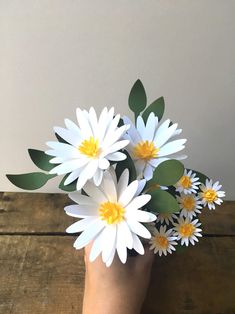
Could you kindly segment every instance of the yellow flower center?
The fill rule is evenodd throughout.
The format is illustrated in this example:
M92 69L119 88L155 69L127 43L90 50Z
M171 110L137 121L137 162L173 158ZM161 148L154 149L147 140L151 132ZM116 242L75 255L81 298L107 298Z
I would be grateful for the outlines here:
M188 237L192 236L196 228L190 223L186 223L182 225L181 224L179 231L179 233L182 234L180 235L184 237Z
M160 235L156 235L154 240L156 245L164 249L166 249L168 246L169 242L167 238L167 237Z
M217 199L217 195L216 191L212 190L213 189L209 189L207 190L203 193L203 197L205 198L207 202L212 202L216 200Z
M91 136L89 139L90 140L84 140L78 148L79 151L83 154L91 158L94 158L98 156L100 152L98 139L95 140L94 137Z
M160 149L159 149L155 147L153 142L146 140L147 141L142 141L140 142L134 147L133 152L135 157L139 159L143 159L143 160L147 161L151 159L156 158L158 153Z
M182 176L180 180L180 184L183 188L188 189L192 186L192 182L189 176L183 175L185 176Z
M194 197L190 196L185 196L182 200L182 204L185 209L190 212L191 210L192 212L195 208L196 203Z
M103 203L102 203L99 208L99 215L101 220L105 220L108 224L116 224L124 220L125 209L119 204L117 203L113 203L108 201Z

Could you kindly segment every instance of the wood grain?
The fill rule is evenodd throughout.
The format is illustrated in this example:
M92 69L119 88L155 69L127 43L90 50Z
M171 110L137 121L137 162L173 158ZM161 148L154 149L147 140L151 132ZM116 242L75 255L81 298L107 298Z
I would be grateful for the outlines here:
M72 238L61 236L37 236L0 236L0 243L1 256L0 261L1 282L0 291L0 313L5 314L55 314L70 314L81 313L84 277L83 252L72 249ZM235 313L234 292L235 262L235 237L208 238L201 239L200 245L190 247L181 253L177 253L166 258L155 258L149 291L142 313L147 314L162 314L166 313L175 314L202 314L211 313L230 314Z
M0 233L25 232L35 233L42 232L42 233L65 232L65 230L75 219L66 215L63 209L65 205L72 204L72 201L64 194L27 193L12 193L2 192L0 195ZM228 235L235 235L235 201L226 201L213 212L205 208L200 216L203 226L203 232L207 234Z

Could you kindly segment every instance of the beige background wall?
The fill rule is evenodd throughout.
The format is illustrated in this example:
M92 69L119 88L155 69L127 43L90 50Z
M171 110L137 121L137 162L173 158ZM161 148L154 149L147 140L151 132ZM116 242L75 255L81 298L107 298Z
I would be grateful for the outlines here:
M74 119L76 105L87 109L92 105L99 110L105 105L115 105L118 112L129 113L126 105L129 91L135 80L139 78L143 81L150 101L164 94L167 106L165 117L178 121L188 139L187 152L189 156L186 165L205 172L214 179L220 178L227 192L227 199L235 199L234 179L235 175L235 133L234 129L235 105L235 0L161 0L148 1L132 0L128 1L101 0L97 1L61 0L0 0L0 148L0 190L13 191L17 189L8 182L3 174L36 171L27 154L27 148L46 149L45 142L53 138L52 127L56 125L63 125L63 117ZM56 191L54 181L40 191Z

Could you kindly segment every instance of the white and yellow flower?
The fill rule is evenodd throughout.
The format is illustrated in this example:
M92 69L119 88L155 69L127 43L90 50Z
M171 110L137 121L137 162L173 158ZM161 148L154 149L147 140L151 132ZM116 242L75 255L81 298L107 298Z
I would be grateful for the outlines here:
M68 119L65 119L66 128L55 127L54 130L66 143L50 141L46 144L52 149L45 152L47 154L54 157L50 161L51 163L58 164L49 172L52 174L62 175L63 174L69 174L64 183L66 186L77 179L77 190L80 190L89 179L93 178L95 185L99 186L102 180L104 170L108 169L111 161L117 162L125 159L126 155L119 151L128 145L129 141L121 139L124 133L125 133L129 126L125 125L118 127L120 116L119 114L114 117L114 109L107 110L107 108L103 109L98 120L95 110L91 107L89 111L83 110L77 107L77 117L78 125Z
M198 186L201 184L198 177L196 177L196 173L192 173L194 172L191 170L187 171L187 169L184 170L184 174L181 178L176 184L175 187L176 187L176 191L182 193L186 194L197 193L197 191L199 188Z
M186 156L175 156L174 154L182 150L187 139L181 139L170 141L170 139L181 133L182 129L177 129L178 124L172 124L170 127L170 121L169 119L165 121L159 126L157 117L152 112L148 118L146 124L141 116L138 116L135 127L130 120L126 117L123 118L124 123L131 125L124 137L130 141L129 145L126 148L135 163L138 177L143 177L147 180L151 179L155 168L164 161L171 159L178 159L178 160L186 158Z
M157 218L156 222L160 222L162 225L162 223L166 223L167 227L170 223L173 223L174 221L174 219L178 219L178 217L179 216L175 215L179 213L157 213L156 211Z
M150 250L153 250L155 254L158 253L160 257L162 254L167 255L167 253L172 253L172 251L175 251L175 247L173 246L177 245L177 242L175 241L177 238L177 237L173 235L173 231L172 229L166 230L166 224L165 226L161 226L159 230L155 228L155 231L154 231L149 243L150 243Z
M111 166L110 171L105 171L101 185L97 188L91 181L87 182L83 188L88 196L85 196L78 192L69 193L69 197L78 204L65 207L66 213L71 216L82 219L68 227L66 231L72 233L82 232L75 242L73 246L77 249L83 248L93 240L93 243L90 254L90 261L94 261L101 253L103 262L109 267L113 260L116 251L122 263L125 263L127 258L127 248L136 250L140 254L144 254L144 249L139 237L150 239L151 235L147 228L141 222L148 223L154 221L157 217L153 214L140 209L150 200L151 196L147 194L143 195L139 195L144 187L141 181L135 180L128 185L129 173L127 169L122 173L117 183L116 174Z
M193 246L196 242L200 241L198 239L198 237L202 237L201 231L203 230L197 227L200 227L201 223L197 222L199 221L198 219L191 221L188 217L184 219L183 217L180 217L176 223L174 223L174 228L175 232L174 234L177 238L177 240L181 240L181 245L185 245L188 246L190 242Z
M176 196L177 198L177 200L181 209L180 213L180 217L184 217L186 218L193 219L194 216L196 216L201 213L201 211L200 209L202 208L200 199L199 197L192 194L183 194L183 192L180 196Z
M215 209L215 204L220 205L224 201L220 198L225 196L225 192L220 190L222 186L222 185L219 184L219 181L216 181L214 184L212 180L206 179L205 186L203 183L200 187L201 191L199 194L200 199L201 197L201 201L204 206L208 206L209 209Z

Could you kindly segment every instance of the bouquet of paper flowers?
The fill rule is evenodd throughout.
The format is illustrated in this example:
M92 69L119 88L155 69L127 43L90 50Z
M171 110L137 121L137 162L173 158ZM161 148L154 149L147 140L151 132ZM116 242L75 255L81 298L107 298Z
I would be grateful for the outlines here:
M201 223L198 218L204 207L215 210L215 205L220 205L225 194L218 181L214 183L205 175L195 170L185 168L182 162L187 156L178 154L185 148L186 139L177 139L182 131L178 126L169 119L162 121L165 106L163 97L157 99L148 106L145 90L141 81L137 80L131 90L129 97L129 107L134 112L135 118L134 124L128 117L114 113L114 108L109 109L105 107L98 118L94 108L84 110L77 108L76 112L77 122L65 118L65 128L55 126L54 130L57 141L46 142L50 150L44 151L29 149L29 154L34 164L45 172L39 172L16 175L7 175L8 179L18 187L29 190L37 189L56 176L63 176L59 188L67 192L74 204L65 207L66 214L79 219L66 229L67 233L81 233L73 244L76 249L80 249L92 242L90 261L94 261L101 253L104 264L110 267L116 252L122 263L126 262L129 250L134 250L140 254L144 254L143 241L149 241L149 248L161 256L176 250L175 245L187 246L190 244L194 245L202 235Z

